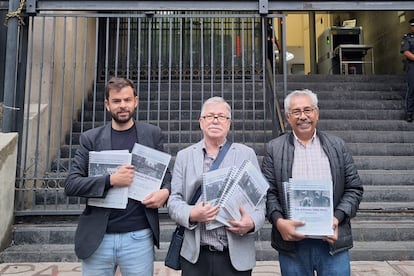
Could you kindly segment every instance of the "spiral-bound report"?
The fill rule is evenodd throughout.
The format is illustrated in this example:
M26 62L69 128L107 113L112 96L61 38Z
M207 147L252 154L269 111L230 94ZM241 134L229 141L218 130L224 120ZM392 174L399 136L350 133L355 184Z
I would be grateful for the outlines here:
M286 202L285 202L289 220L304 221L305 225L296 228L297 232L307 236L310 238L321 238L334 234L333 227L333 185L331 180L308 180L290 179L289 182L284 182L283 184Z
M219 205L220 209L215 221L206 224L206 228L210 230L223 225L230 226L227 220L241 220L240 207L242 205L247 213L252 213L264 198L268 188L268 183L261 173L249 160L245 160L240 168L232 167L225 169L221 169L203 174L203 199L215 205Z

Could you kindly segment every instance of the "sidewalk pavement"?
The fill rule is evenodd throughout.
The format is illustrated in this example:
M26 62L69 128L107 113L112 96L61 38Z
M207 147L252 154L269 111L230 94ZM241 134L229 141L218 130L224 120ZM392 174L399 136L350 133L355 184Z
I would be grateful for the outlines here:
M80 263L67 263L60 262L56 263L6 263L0 264L0 276L77 276L81 275L80 270ZM414 276L414 261L353 261L351 264L352 276ZM259 261L253 271L253 276L276 276L281 275L277 261ZM164 266L163 262L155 262L154 271L154 276L179 276L181 272L172 270ZM116 276L121 275L119 272Z

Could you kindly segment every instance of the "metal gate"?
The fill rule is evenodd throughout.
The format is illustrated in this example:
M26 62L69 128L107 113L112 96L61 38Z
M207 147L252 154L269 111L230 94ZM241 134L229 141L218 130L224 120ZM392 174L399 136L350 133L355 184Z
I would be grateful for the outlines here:
M23 123L18 126L20 136L15 209L15 215L47 215L78 214L83 208L84 201L79 198L69 198L64 195L63 182L70 167L70 160L76 150L80 133L86 130L109 122L110 118L106 112L103 104L105 82L112 76L122 76L132 79L136 84L140 103L136 112L136 119L160 126L165 134L165 149L174 156L177 151L201 138L198 126L198 118L202 102L207 98L214 95L223 96L233 106L232 140L250 145L258 152L263 151L264 144L281 131L275 110L277 65L274 61L274 44L269 44L274 34L269 32L269 22L283 22L283 15L278 14L262 16L256 12L242 14L225 12L206 13L162 12L87 12L61 11L57 12L42 12L25 18L26 25L20 26L19 44L23 68L19 69L25 77L20 83L23 93L17 94L17 105L21 97L23 110L16 109L11 117L20 118Z

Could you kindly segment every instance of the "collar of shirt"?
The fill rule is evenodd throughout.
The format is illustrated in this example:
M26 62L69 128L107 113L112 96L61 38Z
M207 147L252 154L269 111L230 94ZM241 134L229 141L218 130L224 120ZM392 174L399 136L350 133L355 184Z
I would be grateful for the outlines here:
M300 144L300 145L305 146L305 145L297 136L294 131L292 131L296 141ZM315 129L314 133L311 139L310 138L310 142L313 142L316 136L316 134L317 130Z
M202 147L204 154L204 156L208 155L205 143L205 140L203 140L203 147ZM219 150L220 152L226 142L227 140L225 139L223 143L220 145L219 146ZM212 157L214 156L208 156L214 159L216 158L216 156Z

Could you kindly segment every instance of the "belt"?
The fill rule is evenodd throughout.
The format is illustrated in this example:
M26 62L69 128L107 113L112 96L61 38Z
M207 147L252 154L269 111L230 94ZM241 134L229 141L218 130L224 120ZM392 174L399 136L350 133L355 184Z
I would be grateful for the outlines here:
M228 247L224 247L223 250L216 249L214 246L210 245L201 245L201 250L204 250L212 252L224 252L228 251Z

